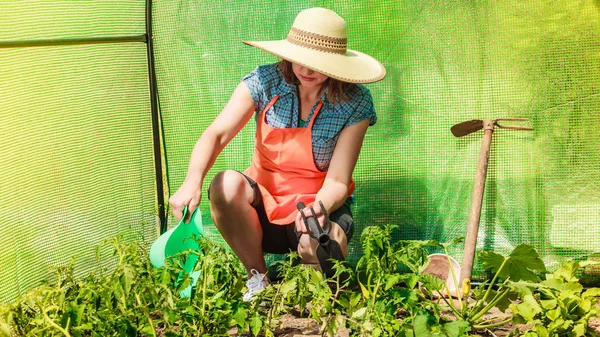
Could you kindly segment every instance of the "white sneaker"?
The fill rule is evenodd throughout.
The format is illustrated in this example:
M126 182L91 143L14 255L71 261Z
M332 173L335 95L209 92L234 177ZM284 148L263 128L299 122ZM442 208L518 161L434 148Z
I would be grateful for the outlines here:
M259 273L257 270L253 269L250 271L252 276L251 276L246 283L247 291L243 295L243 301L247 302L251 302L254 298L254 294L255 294L265 288L270 284L269 280L266 274Z

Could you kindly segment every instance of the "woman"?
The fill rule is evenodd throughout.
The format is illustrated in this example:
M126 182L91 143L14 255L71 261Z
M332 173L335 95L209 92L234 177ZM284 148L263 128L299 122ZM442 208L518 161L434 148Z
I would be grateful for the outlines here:
M307 205L322 203L332 223L330 237L338 243L345 257L348 253L348 243L353 231L352 217L348 204L354 189L352 175L367 128L377 122L370 93L366 87L356 84L380 81L385 75L385 68L372 57L347 48L346 26L344 20L331 10L313 7L298 14L286 40L256 42L244 41L247 45L255 46L281 58L282 62L258 67L243 79L220 114L204 132L194 147L185 181L169 201L176 219L180 220L185 204L192 211L199 205L204 177L228 142L241 130L256 112L257 129L254 155L251 166L242 173L232 170L219 172L211 182L208 193L212 218L219 231L250 274L244 299L251 300L254 293L269 285L263 253L285 253L298 250L303 263L319 266L315 253L317 242L309 237L296 205L301 201ZM321 207L313 207L322 226L325 221ZM306 217L313 214L304 209Z

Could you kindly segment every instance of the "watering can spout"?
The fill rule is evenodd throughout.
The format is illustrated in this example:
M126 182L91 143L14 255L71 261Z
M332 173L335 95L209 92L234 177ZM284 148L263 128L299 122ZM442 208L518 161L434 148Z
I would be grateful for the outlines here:
M163 267L167 258L189 250L199 250L199 245L196 239L204 235L201 212L197 209L193 212L188 223L184 223L188 213L187 205L184 209L182 219L179 224L162 234L151 246L149 253L149 259L153 266L157 268ZM199 271L194 271L198 259L198 255L189 255L187 258L181 261L185 272L192 278L192 284L185 289L179 294L183 297L190 297L199 276ZM178 278L182 279L183 275Z

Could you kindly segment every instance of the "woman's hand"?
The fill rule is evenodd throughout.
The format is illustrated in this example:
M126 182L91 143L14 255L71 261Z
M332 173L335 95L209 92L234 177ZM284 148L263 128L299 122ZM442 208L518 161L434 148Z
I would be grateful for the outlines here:
M312 205L320 225L324 230L326 230L325 226L327 222L326 221L325 216L322 211L318 203L314 203L310 205L306 206L303 211L298 211L295 221L296 231L302 234L308 233L307 230L306 225L301 214L304 213L305 217L309 218L313 216L313 214L310 209L310 206ZM313 234L318 235L318 232Z
M190 181L186 180L178 190L169 199L169 204L171 207L173 214L178 222L181 221L183 209L186 206L188 206L188 216L190 216L199 205L201 200L201 183L194 181Z

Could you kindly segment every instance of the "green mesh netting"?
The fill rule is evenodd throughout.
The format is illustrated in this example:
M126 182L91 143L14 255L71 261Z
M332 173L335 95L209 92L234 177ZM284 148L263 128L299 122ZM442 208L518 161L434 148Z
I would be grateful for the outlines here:
M463 138L454 138L448 128L465 120L525 116L536 130L532 132L497 130L494 135L479 235L479 247L505 253L520 243L531 243L539 250L551 269L565 259L585 258L600 250L600 218L599 161L600 53L599 10L597 1L477 1L310 1L278 2L264 1L188 1L155 1L154 14L158 81L164 127L170 190L173 194L183 181L193 144L222 108L239 80L257 65L277 61L267 53L242 45L241 40L284 39L297 13L305 8L323 6L338 12L348 23L350 48L361 50L378 58L387 67L388 75L382 82L369 85L375 100L380 122L369 130L354 176L357 186L354 210L358 231L368 225L397 224L399 228L394 235L398 239L436 239L444 241L465 235L473 182L482 133L475 133ZM255 126L252 122L227 147L204 182L204 192L216 172L225 169L244 169L250 164ZM205 195L201 207L211 237L219 238L218 232L212 227ZM351 244L351 260L361 256L357 239ZM457 247L451 254L460 259L462 247ZM597 281L598 273L588 277ZM474 272L480 276L480 266Z
M150 241L156 237L156 203L146 49L145 43L123 43L88 45L43 46L26 48L7 48L5 44L22 41L116 36L146 33L144 17L145 3L141 1L61 1L0 1L0 175L0 220L3 234L0 238L0 303L11 300L44 280L54 280L52 267L66 264L76 255L75 270L81 276L100 266L108 266L113 251L107 246L96 256L95 247L103 240L121 234L128 240Z

